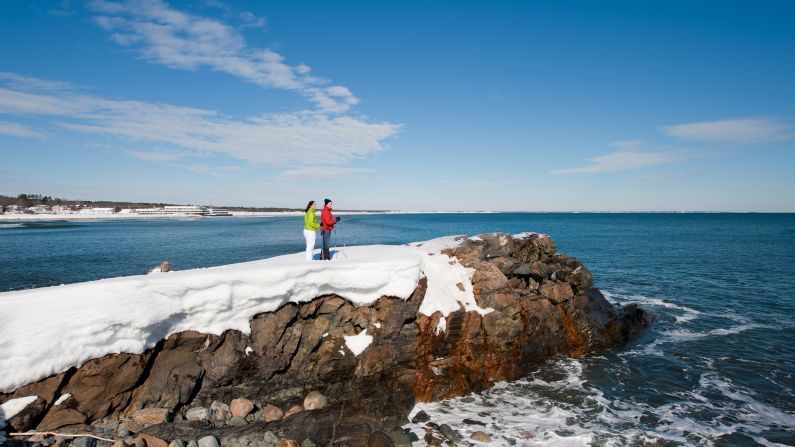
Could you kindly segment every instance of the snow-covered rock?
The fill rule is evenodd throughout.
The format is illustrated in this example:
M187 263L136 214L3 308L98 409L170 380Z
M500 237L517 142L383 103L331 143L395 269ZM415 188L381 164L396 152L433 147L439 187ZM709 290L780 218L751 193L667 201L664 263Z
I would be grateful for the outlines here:
M438 310L447 313L459 309L462 303L466 308L485 312L476 305L469 280L473 271L450 261L440 250L457 245L456 237L448 237L408 246L371 245L343 248L345 255L332 262L307 262L301 253L256 261L209 268L171 272L167 275L140 275L28 290L0 293L0 337L5 343L0 354L0 393L8 391L107 354L124 352L140 353L173 333L190 330L218 335L229 329L249 333L249 321L254 315L275 310L287 302L305 302L322 295L337 294L357 305L369 305L382 296L409 297L424 274L428 279L428 292L421 312L429 315ZM454 285L463 282L464 291Z

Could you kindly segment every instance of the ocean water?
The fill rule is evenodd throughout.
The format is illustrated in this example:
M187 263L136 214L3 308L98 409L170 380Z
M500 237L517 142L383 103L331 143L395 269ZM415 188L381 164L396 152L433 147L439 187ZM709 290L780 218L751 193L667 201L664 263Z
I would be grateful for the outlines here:
M576 359L553 359L524 380L501 384L484 393L420 406L438 423L448 423L467 438L474 430L489 433L497 445L580 445L669 446L687 445L754 446L795 445L795 214L517 214L452 214L344 216L335 238L338 246L379 243L397 244L452 234L535 231L550 234L557 242L559 251L576 257L593 271L596 283L613 303L637 303L655 316L655 324L630 344ZM301 218L222 218L190 220L0 223L0 292L144 273L166 259L176 269L212 266L302 251ZM422 425L408 426L423 438ZM465 417L479 424L464 423Z

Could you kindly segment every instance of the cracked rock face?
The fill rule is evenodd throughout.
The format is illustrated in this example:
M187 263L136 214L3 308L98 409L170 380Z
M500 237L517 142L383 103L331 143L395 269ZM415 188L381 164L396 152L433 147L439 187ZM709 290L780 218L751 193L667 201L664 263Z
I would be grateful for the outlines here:
M364 445L403 423L415 402L441 399L486 389L496 381L520 378L552 355L580 356L591 350L627 340L647 324L644 312L632 305L620 310L609 304L593 284L592 274L574 258L557 254L555 243L548 237L531 233L517 238L506 234L490 234L463 241L459 247L443 252L475 270L471 281L478 306L494 309L485 315L459 310L446 315L417 313L427 288L424 278L408 300L382 296L374 305L357 307L338 295L322 296L308 303L284 305L276 311L257 315L250 321L250 335L230 330L219 336L189 331L172 335L143 354L111 354L1 396L0 403L16 397L35 395L40 398L8 423L13 430L83 430L105 418L123 419L126 427L167 440L188 440L213 435L224 441L269 431L290 439L309 439L320 445ZM357 356L346 347L344 338L366 330L374 341ZM321 394L326 403L304 407L305 396ZM53 403L68 392L72 396L57 405ZM229 424L234 412L239 417L234 426Z

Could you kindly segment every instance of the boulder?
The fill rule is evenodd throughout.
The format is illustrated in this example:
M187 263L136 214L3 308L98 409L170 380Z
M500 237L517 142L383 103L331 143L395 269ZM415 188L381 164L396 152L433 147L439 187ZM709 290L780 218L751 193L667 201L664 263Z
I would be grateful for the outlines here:
M460 443L461 439L457 432L450 427L450 426L446 424L442 424L439 426L439 430L442 435L450 441L457 444Z
M489 262L499 269L503 274L507 276L512 274L516 268L520 266L520 262L514 258L509 256L502 256L490 259Z
M36 397L36 399L12 417L5 422L10 427L9 431L22 432L33 428L38 419L46 410L47 402L40 397ZM2 426L2 419L0 419L0 426Z
M303 408L306 410L315 410L325 408L328 404L326 397L322 394L316 391L311 391L305 398L303 402Z
M137 410L132 413L132 421L137 424L144 426L159 424L170 421L171 417L171 410L167 408L145 408L143 409Z
M485 248L483 252L483 257L487 259L501 257L510 257L514 250L514 240L510 235L503 233L496 233L492 234L483 234L478 236L485 244Z
M513 254L518 260L530 263L549 257L555 254L556 250L556 246L553 240L549 237L545 235L533 234L528 234L523 237L514 239L514 244L515 250Z
M487 262L480 262L475 264L476 270L472 277L473 291L476 297L481 296L485 296L494 293L509 291L511 287L509 280L498 268L491 263Z
M561 281L571 284L574 289L580 294L586 293L593 285L593 275L588 269L583 266L578 266L572 271L561 270L555 273L555 279Z
M252 401L244 398L238 398L231 401L230 406L230 410L233 417L241 417L245 418L254 408L254 405Z
M41 431L53 431L60 428L97 420L125 409L129 403L133 391L139 383L152 352L141 354L113 354L88 361L69 377L68 382L59 394L70 394L69 406L63 405L52 406L36 430Z
M548 299L552 303L557 305L574 297L574 293L570 284L569 283L546 280L539 286L538 291L541 296Z
M233 416L228 405L218 401L212 401L210 408L212 415L212 419L215 421L225 421Z
M218 440L215 436L207 436L203 437L197 441L197 447L220 447L220 444Z
M284 412L277 407L271 404L267 404L262 410L261 419L266 422L270 422L279 420L284 417Z
M411 420L412 423L416 424L425 422L430 421L430 417L424 410L420 410Z
M203 422L207 422L211 421L212 417L212 413L209 408L201 407L195 407L190 409L186 412L185 416L188 421L196 422L198 421Z
M481 431L476 431L471 434L470 437L471 440L482 443L490 443L492 442L491 437L487 434Z
M139 434L138 437L144 441L147 447L167 447L169 446L168 442L154 436L146 434Z

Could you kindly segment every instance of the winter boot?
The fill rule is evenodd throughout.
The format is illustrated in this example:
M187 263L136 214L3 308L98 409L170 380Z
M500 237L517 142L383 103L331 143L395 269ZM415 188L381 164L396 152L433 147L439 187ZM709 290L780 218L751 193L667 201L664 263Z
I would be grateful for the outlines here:
M322 249L322 259L325 260L331 260L330 251L330 249L329 249L325 248L327 249Z

